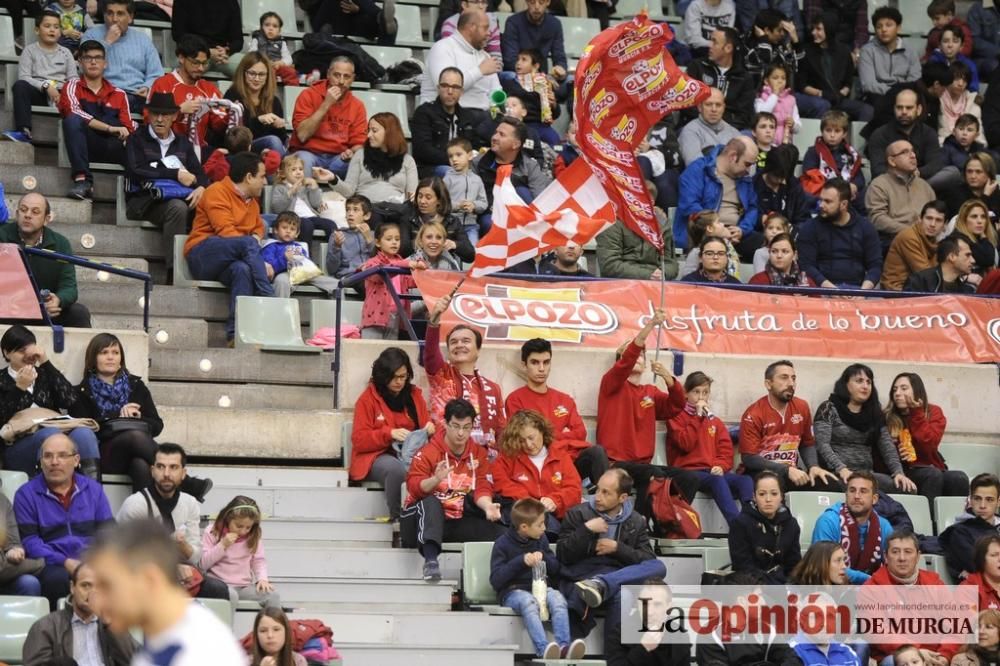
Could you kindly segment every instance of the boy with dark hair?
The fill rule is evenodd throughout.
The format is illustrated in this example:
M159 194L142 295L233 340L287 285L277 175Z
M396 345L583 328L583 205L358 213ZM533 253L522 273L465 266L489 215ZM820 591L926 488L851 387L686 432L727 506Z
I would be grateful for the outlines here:
M794 173L798 155L795 146L788 144L783 144L772 149L767 155L764 167L758 170L753 180L754 188L757 195L760 218L758 225L762 229L765 215L772 212L780 213L794 225L798 225L809 219L815 203L814 197L805 193Z
M746 68L753 78L755 88L759 89L764 71L772 64L784 64L793 79L797 70L799 61L804 57L803 45L800 40L795 26L781 11L766 7L758 12L752 29L743 40L747 46L745 61Z
M754 114L751 125L751 135L758 147L758 152L756 162L757 168L763 168L766 162L767 155L774 145L774 141L777 125L777 120L773 113L765 111L761 111Z
M301 224L299 216L293 212L287 211L278 215L271 228L271 238L265 241L261 249L261 254L274 290L274 296L280 298L290 298L295 286L302 284L314 286L328 293L336 289L338 281L328 276L318 275L306 279L301 275L296 275L296 270L290 265L296 256L309 260L309 244L298 240Z
M345 203L347 229L338 229L331 237L325 260L328 275L341 279L356 272L372 255L374 247L374 235L369 225L373 210L370 200L362 195L355 194L347 199ZM362 282L353 288L364 295L364 287Z
M922 75L918 51L906 47L899 33L903 19L898 9L883 5L873 12L871 19L876 37L860 48L858 64L858 74L860 79L862 92L868 102L875 106L894 84L918 81Z
M79 47L83 33L94 25L93 20L83 7L75 0L55 0L44 7L48 11L52 11L60 16L61 34L59 44L74 52Z
M825 182L832 178L841 178L850 184L852 201L863 201L863 193L866 184L862 170L862 157L848 141L847 136L850 129L850 118L844 111L832 110L823 115L821 122L821 135L817 137L813 146L807 149L802 161L802 184L806 192L812 195L817 195Z
M970 59L973 53L973 36L969 25L956 15L956 9L955 0L932 0L927 7L927 15L932 20L933 26L927 34L927 44L924 59L929 59L940 43L942 29L951 26L961 30L962 38L961 54Z
M939 31L939 47L928 57L927 62L940 62L949 66L952 70L953 78L957 78L955 64L960 64L969 72L959 69L967 83L967 90L975 92L979 91L979 81L978 70L973 60L961 52L964 45L964 34L959 27L947 25Z
M946 167L954 167L961 173L972 154L988 150L982 140L983 138L980 119L974 115L966 113L959 116L950 135L945 138L942 146L942 150Z
M955 522L941 533L939 541L944 551L949 572L956 581L963 579L977 570L973 559L975 543L982 537L1000 535L1000 519L997 515L998 503L1000 496L1000 479L994 474L984 473L976 476L970 481L970 492L966 509L955 518Z
M248 127L241 125L229 127L225 132L224 147L213 151L203 166L205 173L212 182L218 182L229 174L231 156L251 150L254 135ZM265 171L269 177L276 173L281 161L281 155L275 151L266 148L259 153L265 166Z
M521 616L538 656L544 659L582 659L587 649L582 639L571 640L569 619L566 600L558 589L557 581L561 565L549 546L545 531L545 507L538 499L524 498L515 502L511 510L511 528L493 544L490 566L490 584L496 591L501 605L512 609ZM547 584L544 597L544 601L556 641L548 643L540 612L542 600L535 596L533 568L541 564L545 566L545 576L540 579Z

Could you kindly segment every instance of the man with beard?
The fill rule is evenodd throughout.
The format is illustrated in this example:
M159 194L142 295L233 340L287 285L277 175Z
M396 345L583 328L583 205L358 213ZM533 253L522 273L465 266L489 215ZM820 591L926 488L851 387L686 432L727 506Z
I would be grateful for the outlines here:
M154 485L126 498L115 519L120 523L148 518L160 521L173 536L182 562L179 568L180 579L187 584L197 573L196 568L201 556L200 503L194 497L178 490L186 477L186 453L181 446L171 443L163 443L158 445L151 471ZM228 587L216 578L205 577L196 596L203 598L229 599Z
M490 36L490 17L481 9L467 9L458 19L457 32L436 42L427 55L425 72L421 87L420 104L431 102L437 97L440 75L445 68L454 67L462 71L464 90L459 101L462 107L489 111L491 104L490 94L502 88L497 74L502 70L500 59L493 57L484 50Z
M723 120L739 130L749 128L754 108L754 100L756 93L751 76L743 66L737 53L740 43L739 33L733 27L720 27L712 32L707 57L693 62L688 66L686 72L688 76L696 78L708 85L721 91L725 101ZM681 115L686 120L693 120L697 115L693 109Z
M765 470L773 471L782 478L787 491L802 490L839 492L842 487L835 475L823 469L819 465L812 428L811 408L806 401L795 396L797 378L792 361L778 360L767 366L764 377L764 383L768 393L747 408L741 418L739 440L741 459L745 474L754 475Z
M924 205L936 199L935 192L918 171L917 157L912 144L904 139L890 143L885 153L887 168L883 174L873 179L865 193L865 204L872 223L878 232L883 246L888 249L896 235L915 224L919 219Z
M871 223L850 208L851 189L848 183L839 177L827 181L820 192L818 216L802 224L799 229L799 260L802 267L818 286L829 288L873 289L878 283L881 275L882 259L881 246L877 232Z
M908 141L916 152L918 173L928 176L931 186L936 186L933 177L940 172L944 166L943 156L936 130L919 120L923 117L924 102L914 87L906 87L896 93L894 107L894 119L873 132L867 144L866 151L871 163L871 171L873 178L882 175L889 168L887 150L895 141Z
M878 486L874 474L868 471L855 471L847 479L846 499L827 508L816 521L810 542L831 541L841 544L848 557L847 577L851 584L864 584L882 564L887 544L883 543L892 531L891 523L873 509L878 499Z
M490 209L493 203L493 192L499 168L508 164L512 167L510 176L511 182L523 200L528 203L540 194L551 182L537 162L522 150L528 135L527 127L522 121L505 115L500 121L491 139L491 147L489 151L481 154L474 159L473 168L483 181Z

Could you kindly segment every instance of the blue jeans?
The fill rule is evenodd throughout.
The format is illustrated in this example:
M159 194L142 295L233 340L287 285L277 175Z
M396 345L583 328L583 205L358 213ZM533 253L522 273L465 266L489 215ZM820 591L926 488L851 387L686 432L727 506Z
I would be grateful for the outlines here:
M44 441L49 437L62 431L55 428L42 428L32 434L22 437L9 446L4 453L4 465L6 469L21 471L31 476L37 472L40 449ZM94 432L86 428L77 428L66 433L74 443L80 456L81 460L100 459L100 452L98 442Z
M259 243L252 237L226 238L212 236L193 247L187 255L188 266L193 277L198 280L212 280L221 282L230 288L230 311L226 326L227 340L233 340L235 331L235 314L237 297L254 295L265 296L273 296L274 292L266 272L265 263L261 257Z
M727 473L721 476L714 475L708 470L689 470L699 477L700 483L698 490L711 494L718 507L728 522L733 522L741 511L733 499L734 492L742 502L749 502L753 495L753 480L749 477L741 474Z
M810 95L803 93L794 93L800 116L806 118L820 118L825 112L830 110L831 106L830 102L820 97Z
M38 579L34 575L26 574L19 576L5 585L0 587L0 594L18 596L31 596L36 597L41 596L41 584Z
M541 619L539 606L532 593L522 590L513 590L503 598L502 605L513 610L521 616L534 646L537 656L542 656L548 643L547 635ZM568 646L572 640L570 632L569 619L566 600L558 590L549 586L546 597L546 601L554 635L555 641L562 647Z
M658 559L654 558L607 573L595 576L606 586L605 603L612 599L617 600L620 596L621 587L625 585L639 584L651 578L666 578L666 568L663 562Z
M402 442L393 442L393 448L399 453L399 457L405 468L408 470L415 454L427 443L429 438L426 430L421 428L411 432Z
M251 151L260 154L265 148L276 152L283 158L287 151L286 147L278 137L273 135L266 135L261 137L254 139L251 145Z
M474 247L477 246L480 238L480 234L478 225L468 225L463 227L463 229L470 242Z
M317 166L328 169L341 178L345 178L348 168L348 163L340 158L339 155L330 154L314 153L304 150L300 150L295 153L303 162L305 173L312 175L312 167Z
M88 182L94 182L90 169L90 162L125 163L125 150L124 145L120 140L105 134L100 134L87 126L88 122L74 113L62 119L62 125L67 155L69 159L73 178L83 175Z

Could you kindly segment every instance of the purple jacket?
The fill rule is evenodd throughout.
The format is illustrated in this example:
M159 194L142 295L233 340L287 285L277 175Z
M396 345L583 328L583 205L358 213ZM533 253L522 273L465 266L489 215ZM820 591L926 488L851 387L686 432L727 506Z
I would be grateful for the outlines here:
M69 510L65 510L57 497L48 489L43 475L39 474L18 489L14 501L14 511L24 549L30 558L44 558L47 565L62 565L66 559L78 559L100 527L115 522L109 504L101 485L79 474L74 474L75 486Z

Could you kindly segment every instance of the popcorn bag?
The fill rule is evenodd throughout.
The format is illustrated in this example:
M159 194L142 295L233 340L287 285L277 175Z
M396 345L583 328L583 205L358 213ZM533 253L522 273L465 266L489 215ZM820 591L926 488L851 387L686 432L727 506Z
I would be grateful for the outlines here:
M532 594L539 606L541 620L546 621L550 618L547 606L547 574L546 565L544 560L533 566Z
M322 275L322 270L313 262L307 257L301 254L297 254L288 259L288 270L290 283L293 285L300 285Z

